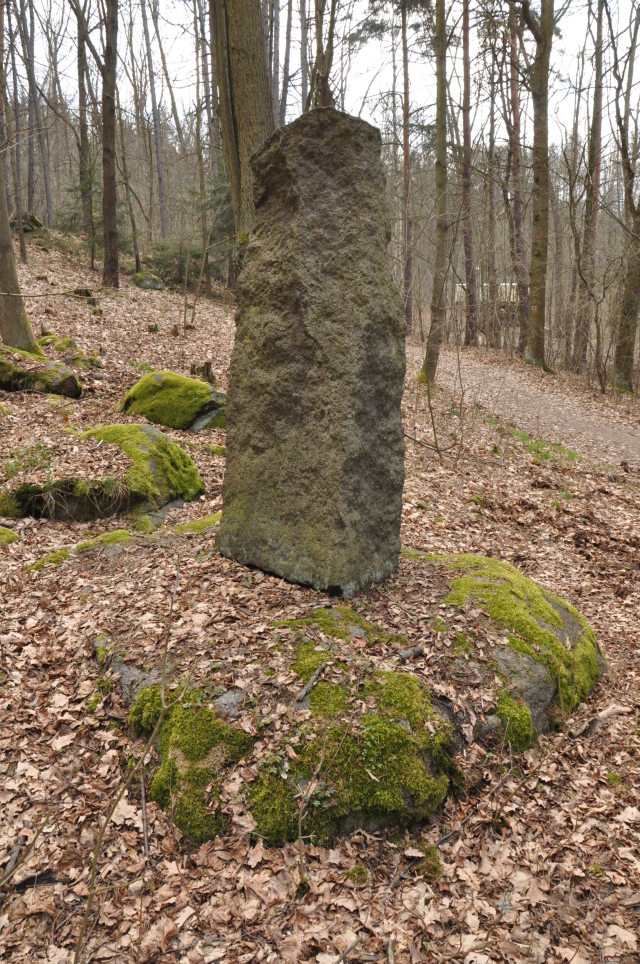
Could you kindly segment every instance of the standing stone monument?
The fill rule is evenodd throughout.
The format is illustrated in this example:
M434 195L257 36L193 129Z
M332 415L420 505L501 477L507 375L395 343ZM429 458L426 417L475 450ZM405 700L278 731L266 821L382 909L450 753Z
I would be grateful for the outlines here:
M309 111L274 134L252 159L256 218L239 277L236 338L231 363L227 416L227 455L218 546L223 555L317 589L342 591L346 596L389 575L397 567L404 472L404 449L401 404L405 367L403 311L387 257L389 232L379 130L362 121L331 108Z

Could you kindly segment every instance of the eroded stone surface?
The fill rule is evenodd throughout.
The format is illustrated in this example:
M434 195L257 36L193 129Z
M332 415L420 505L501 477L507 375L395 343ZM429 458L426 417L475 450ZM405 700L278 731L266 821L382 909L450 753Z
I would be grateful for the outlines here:
M224 507L218 543L223 555L320 589L335 588L348 594L393 572L398 562L404 450L400 406L405 368L403 312L387 261L388 230L379 131L362 121L331 109L311 111L275 134L254 158L256 227L246 249L239 281L237 331L230 374Z

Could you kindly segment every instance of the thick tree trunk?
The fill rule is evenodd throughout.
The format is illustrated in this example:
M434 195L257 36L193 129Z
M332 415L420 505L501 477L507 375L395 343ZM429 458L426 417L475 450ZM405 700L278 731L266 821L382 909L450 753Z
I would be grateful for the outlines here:
M0 334L2 342L9 346L41 355L41 350L37 344L26 313L20 291L16 268L14 251L5 192L0 189ZM2 156L0 151L0 181L4 176L4 168Z
M573 367L578 371L582 371L586 363L588 341L592 318L592 311L595 281L595 259L597 236L597 225L600 189L603 75L603 24L604 4L603 0L598 0L596 39L594 55L595 63L595 74L592 121L589 140L585 211L578 294L575 336L573 358Z
M403 72L403 187L402 210L403 254L403 285L404 309L407 333L411 333L413 329L413 258L411 206L411 162L409 128L410 110L407 23L407 5L406 0L402 0L401 7L401 33Z
M258 0L210 0L214 4L221 128L227 168L230 181L232 205L236 234L239 241L245 241L253 226L253 182L250 164L250 157L264 142L274 129L272 104L264 54L264 44L261 9Z
M465 264L466 298L466 320L464 340L465 347L477 342L478 311L477 306L477 286L475 266L473 238L472 205L471 199L472 185L471 105L470 48L469 0L463 0L463 104L462 108L463 126L462 210L463 228L463 241Z
M154 141L156 160L156 171L158 186L158 197L160 214L161 236L163 241L167 241L167 223L166 192L161 137L160 117L158 107L156 92L151 43L146 8L146 0L140 0L140 5L147 58L149 88L151 97Z
M636 339L640 309L640 210L636 210L632 224L632 236L629 240L629 253L627 257L626 270L619 316L614 363L614 385L618 388L631 392L634 388L634 360Z
M105 46L104 53L102 96L103 149L102 154L103 178L103 220L104 244L103 286L119 288L119 261L117 223L116 140L116 105L115 101L116 85L118 13L118 0L106 0Z
M431 306L431 321L425 356L420 375L420 381L432 383L435 379L446 318L446 287L449 254L448 245L447 175L446 75L446 58L447 44L444 0L435 0L435 31L434 42L436 65L436 151L435 174L436 206L436 239Z
M279 117L280 85L280 0L271 0L271 12L270 16L271 22L271 56L270 60L271 66L271 94L274 125L277 125Z
M523 5L526 22L536 42L531 88L533 107L533 151L532 240L530 278L530 319L526 353L526 360L541 367L546 367L545 352L546 292L549 225L549 180L548 125L549 71L554 24L554 0L542 0L539 22L530 13L528 3Z
M21 138L16 135L11 153L12 169L15 191L17 231L19 240L20 258L23 264L27 262L27 252L24 234L24 207L22 189L22 171ZM16 32L12 29L11 16L11 5L7 3L7 24L8 28L12 71L12 88L14 125L16 133L20 130L21 108L18 86L18 77L16 61Z

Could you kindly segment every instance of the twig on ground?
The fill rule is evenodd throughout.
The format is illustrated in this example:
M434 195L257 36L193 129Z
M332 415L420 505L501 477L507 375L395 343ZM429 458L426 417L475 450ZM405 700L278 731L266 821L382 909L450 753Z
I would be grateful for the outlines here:
M317 669L302 690L296 699L298 703L302 702L314 687L329 664L324 661Z

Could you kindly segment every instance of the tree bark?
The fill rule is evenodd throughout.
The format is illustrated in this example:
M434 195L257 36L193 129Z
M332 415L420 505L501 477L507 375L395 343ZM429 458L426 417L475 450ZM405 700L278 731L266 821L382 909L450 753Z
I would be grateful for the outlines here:
M513 223L515 259L514 266L518 298L518 354L523 355L526 347L529 327L529 277L526 262L526 249L524 236L523 217L524 208L521 145L521 117L520 106L517 20L514 3L510 2L509 10L510 91L511 111L511 123L510 136L513 188Z
M308 13L307 0L300 0L300 39L301 49L300 56L301 78L301 109L303 113L306 109L308 94Z
M80 19L76 15L77 27L77 55L79 130L78 138L79 156L79 185L81 200L83 229L89 249L91 269L95 267L95 231L93 215L92 178L89 155L89 144L87 114L87 96L85 80L87 69L86 47Z
M446 85L446 58L447 44L444 0L435 0L435 29L434 42L436 65L436 148L435 175L436 207L436 239L431 306L431 321L425 356L420 375L420 381L430 383L435 379L446 318L446 287L449 254L448 245L447 162Z
M582 371L586 363L588 341L592 318L592 312L595 282L595 257L597 237L597 226L600 190L603 77L603 28L604 0L597 0L598 5L595 48L594 53L595 73L592 120L589 139L585 209L582 252L580 258L577 310L573 360L573 366L576 371Z
M542 0L539 20L532 14L528 0L523 0L522 6L525 22L533 36L536 44L531 83L531 90L533 106L533 151L532 238L530 278L530 322L525 357L530 363L546 368L545 349L546 293L549 227L549 185L548 118L549 68L554 26L554 0Z
M216 36L221 129L230 186L236 236L240 242L245 241L253 226L253 182L250 164L250 157L264 142L274 129L273 110L265 60L261 10L258 0L210 0L214 4Z
M473 238L472 205L471 199L472 185L471 105L470 48L469 0L463 0L463 15L462 19L463 39L463 104L462 108L463 128L462 208L463 230L463 241L465 264L466 298L466 320L464 340L465 347L477 342L477 286L475 266Z
M493 21L489 17L487 26L491 48L490 53L490 86L488 164L488 198L487 267L488 295L485 319L487 344L492 348L500 348L500 329L498 313L498 291L496 261L496 230L495 189L498 173L498 165L495 147L495 109L496 87L496 36Z
M158 107L153 66L152 50L146 8L146 0L140 0L140 5L147 58L149 87L151 97L154 140L156 159L156 172L158 187L158 197L160 214L161 236L163 241L167 241L167 223L166 192L161 137L160 117Z
M283 66L282 91L279 106L279 126L283 126L286 121L286 113L288 94L290 79L289 75L290 69L291 36L292 32L293 4L293 0L288 0L287 9L287 17L285 39L285 46Z
M413 256L411 206L411 162L409 128L410 115L407 22L407 0L402 0L401 7L401 34L403 69L403 187L402 210L403 252L403 283L404 309L407 333L411 333L413 329Z
M115 102L117 57L118 0L105 0L106 13L104 63L102 95L103 145L102 157L103 171L103 219L104 243L103 286L119 288L119 262L117 220L116 146L116 106Z

